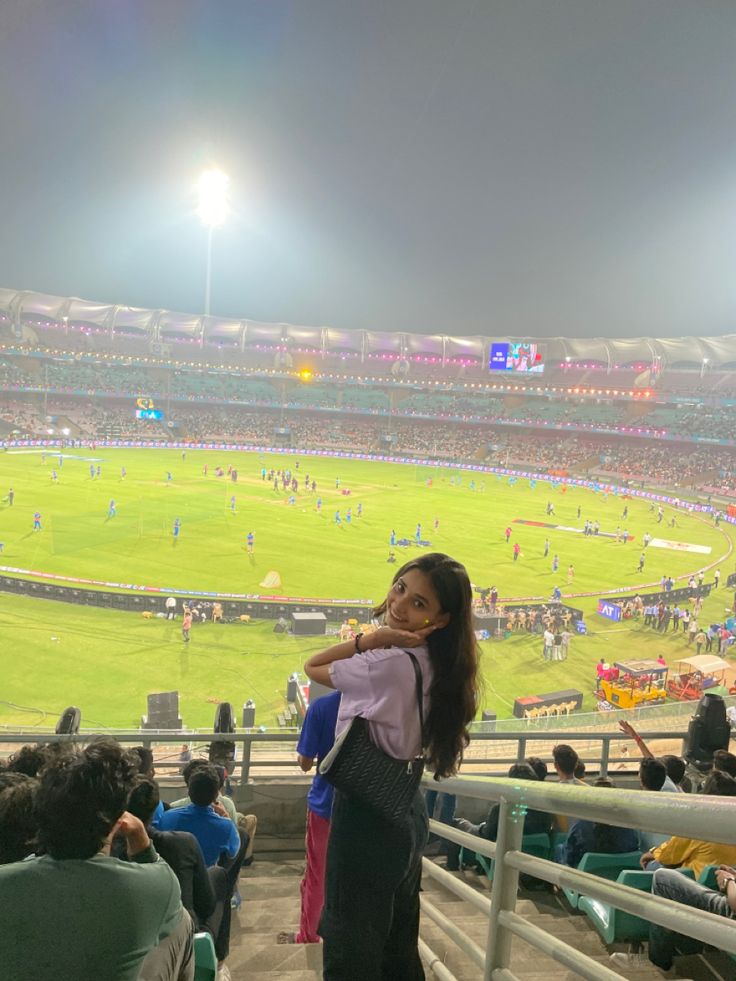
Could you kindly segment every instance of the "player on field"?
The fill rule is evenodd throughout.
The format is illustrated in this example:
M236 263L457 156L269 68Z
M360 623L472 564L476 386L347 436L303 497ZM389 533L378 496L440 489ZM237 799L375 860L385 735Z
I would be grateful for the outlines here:
M108 518L112 518L116 516L116 503L114 499L111 499L109 503L108 514Z
M179 537L180 529L180 525L181 523L179 518L177 517L174 522L172 534L175 540Z
M247 552L252 555L254 551L254 534L251 530L247 536L246 543L247 541Z
M232 513L235 513L236 509L236 497L234 494L230 499L230 509Z
M33 530L36 531L41 530L41 512L35 511L33 519Z

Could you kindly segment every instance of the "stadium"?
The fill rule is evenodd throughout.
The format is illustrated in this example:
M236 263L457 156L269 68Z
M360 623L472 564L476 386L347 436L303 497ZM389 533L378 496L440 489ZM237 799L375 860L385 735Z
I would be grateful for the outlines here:
M0 163L4 247L0 303L0 975L10 981L536 981L731 980L736 974L736 748L736 345L729 257L733 253L731 104L733 11L708 2L699 11L560 3L375 6L231 4L124 7L35 0L0 11L6 153Z
M45 605L48 630L35 604L33 648L52 699L35 705L27 689L27 663L7 682L3 722L16 723L58 714L95 671L83 654L105 635L120 673L113 701L100 690L84 707L102 725L128 728L144 713L143 695L178 687L182 716L190 725L207 725L213 700L257 703L259 724L273 727L285 708L279 682L301 669L303 646L273 632L272 620L306 612L325 613L321 631L338 629L344 619L365 620L378 601L390 557L400 565L417 547L464 554L474 588L489 682L483 708L500 719L511 717L516 699L572 688L587 712L597 707L592 682L599 659L646 658L662 643L637 614L613 622L597 614L599 599L664 593L700 578L709 622L732 622L725 591L710 593L716 570L727 585L736 499L732 338L628 341L525 340L317 330L144 311L6 290L2 292L3 572L7 588L65 599L67 606ZM190 648L216 660L225 673L217 691L190 670L163 680L159 668L182 641L163 607L168 596L205 605ZM544 663L541 653L542 618L515 614L545 608L557 589L581 626L565 662ZM673 673L692 645L689 634L668 629L665 655ZM533 364L493 367L492 354L518 345L533 353ZM10 629L27 643L27 609L20 597ZM343 589L357 561L364 566L361 597ZM77 652L58 674L48 667L65 647ZM214 602L222 605L223 623L206 616ZM36 511L43 527L33 532Z

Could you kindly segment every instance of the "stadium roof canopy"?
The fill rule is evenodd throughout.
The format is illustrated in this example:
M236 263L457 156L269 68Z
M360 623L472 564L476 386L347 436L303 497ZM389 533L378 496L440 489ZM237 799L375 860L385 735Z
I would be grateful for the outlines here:
M66 324L117 334L135 335L161 342L184 340L249 348L310 351L334 354L346 353L378 355L393 359L425 357L475 363L486 360L490 343L515 340L536 341L534 337L516 338L489 332L488 336L426 335L386 331L340 330L210 317L102 303L25 291L0 288L0 317L19 328L23 325ZM546 361L599 363L604 366L650 364L656 356L669 368L700 368L705 361L712 368L736 369L736 334L709 337L619 339L613 338L539 338L538 342Z

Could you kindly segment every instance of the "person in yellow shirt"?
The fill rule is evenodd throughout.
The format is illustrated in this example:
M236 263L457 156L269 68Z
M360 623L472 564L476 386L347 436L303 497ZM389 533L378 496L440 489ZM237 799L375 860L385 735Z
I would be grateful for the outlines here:
M696 880L708 865L736 865L736 846L673 836L656 847L642 854L640 861L643 870L652 871L663 867L676 868L687 867L692 869ZM701 793L717 796L736 796L736 780L725 773L714 770L706 777Z

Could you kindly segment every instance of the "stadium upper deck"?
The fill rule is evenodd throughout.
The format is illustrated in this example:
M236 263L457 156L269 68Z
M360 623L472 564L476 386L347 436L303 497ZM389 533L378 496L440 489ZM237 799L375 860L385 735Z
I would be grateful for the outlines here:
M708 397L736 397L736 334L710 338L644 339L567 338L523 339L538 347L544 369L541 373L488 371L493 346L514 343L514 338L411 334L386 331L339 330L208 317L128 307L0 288L0 337L5 344L100 355L114 355L239 370L279 372L302 368L328 378L355 374L387 384L411 384L417 381L485 383L501 389L544 391L583 389L591 394L635 397L656 391L658 399L676 395Z

